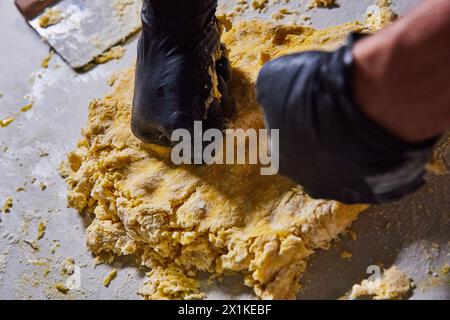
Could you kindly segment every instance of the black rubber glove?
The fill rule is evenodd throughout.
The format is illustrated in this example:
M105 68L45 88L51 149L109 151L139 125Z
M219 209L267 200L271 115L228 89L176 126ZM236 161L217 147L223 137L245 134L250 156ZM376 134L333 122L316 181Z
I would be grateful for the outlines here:
M224 54L218 59L213 58L221 48L219 27L215 17L217 0L144 0L142 12L142 33L139 41L132 118L132 131L137 137L145 142L169 146L172 144L170 140L172 132L177 129L187 129L192 132L195 121L204 121L204 128L223 128L224 115L221 103L227 97L227 84L230 74L228 61ZM217 73L218 88L223 98L212 99L213 73Z
M397 200L417 190L424 182L425 165L429 158L436 140L419 143L408 143L397 138L365 116L355 103L352 92L353 43L359 36L351 35L348 44L334 52L307 52L290 55L272 61L265 65L260 74L257 84L257 95L265 113L266 124L271 129L280 129L280 172L302 186L313 198L332 199L351 204L356 203L383 203Z

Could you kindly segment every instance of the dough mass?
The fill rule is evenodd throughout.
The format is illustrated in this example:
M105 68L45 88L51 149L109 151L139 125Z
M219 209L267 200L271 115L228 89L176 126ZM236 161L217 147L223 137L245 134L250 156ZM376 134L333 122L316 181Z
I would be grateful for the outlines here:
M329 247L330 242L349 226L367 206L346 206L336 202L310 199L300 187L281 177L260 176L260 167L251 165L221 166L188 166L176 167L171 164L167 150L143 144L133 136L130 130L130 116L133 86L133 70L128 70L117 80L113 93L90 104L88 123L76 150L70 153L62 169L69 186L69 205L80 211L85 210L94 216L93 222L87 229L87 243L90 250L103 261L110 263L115 256L134 255L139 263L150 269L149 277L139 293L148 299L184 299L203 298L196 275L200 270L215 276L238 273L245 275L245 284L253 288L257 296L264 299L293 299L300 288L299 278L305 268L308 258L315 249ZM236 101L236 111L228 126L235 128L263 128L263 117L255 98L254 84L258 71L266 61L284 54L313 49L334 49L343 42L347 32L364 29L363 25L352 23L321 31L299 26L276 26L268 22L248 21L239 23L222 36L229 50L233 69L231 92Z

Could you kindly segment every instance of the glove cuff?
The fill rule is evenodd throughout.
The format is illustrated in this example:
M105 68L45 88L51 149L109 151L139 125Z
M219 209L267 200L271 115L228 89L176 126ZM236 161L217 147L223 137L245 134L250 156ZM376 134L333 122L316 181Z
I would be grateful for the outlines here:
M349 150L351 156L357 160L359 166L364 167L366 172L365 180L370 187L375 201L381 203L395 201L415 191L424 184L425 166L432 154L435 145L439 137L414 143L403 140L381 126L366 115L358 105L353 93L354 67L353 47L355 43L366 35L353 33L349 36L347 45L340 50L336 51L336 59L342 60L343 74L342 90L346 93L341 96L343 101L337 105L341 112L346 115L346 121L341 124L348 129L349 139L356 149Z
M316 198L332 199L347 203L382 203L396 200L418 189L424 182L425 165L431 155L436 138L418 143L410 143L399 139L366 116L357 105L353 95L353 45L363 35L351 34L346 45L333 52L312 51L285 56L270 62L260 72L257 84L257 96L264 109L267 126L271 129L280 129L280 172L303 186L310 195Z
M183 40L192 41L198 37L207 33L212 25L213 24L217 7L217 0L197 0L193 1L181 0L145 0L143 6L141 18L142 16L143 29L148 28L157 29L173 37L186 38Z

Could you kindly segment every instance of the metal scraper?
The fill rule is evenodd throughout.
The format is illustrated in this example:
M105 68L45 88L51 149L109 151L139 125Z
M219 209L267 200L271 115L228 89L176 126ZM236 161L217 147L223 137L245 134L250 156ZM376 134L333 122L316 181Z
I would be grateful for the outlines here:
M140 12L143 0L15 0L16 5L31 26L49 43L51 47L69 63L71 67L78 69L86 65L111 47L121 42L140 29ZM52 12L58 11L61 21L46 27L42 27L42 18L46 15L45 10L51 8Z

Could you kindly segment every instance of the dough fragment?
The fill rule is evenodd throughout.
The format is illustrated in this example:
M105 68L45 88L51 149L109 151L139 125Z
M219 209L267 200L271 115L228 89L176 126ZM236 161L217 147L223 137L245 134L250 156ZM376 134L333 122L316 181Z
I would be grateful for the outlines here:
M60 10L56 8L47 8L42 15L39 20L39 26L43 28L47 28L60 22L63 18L61 10Z
M45 234L46 228L46 223L42 221L41 221L38 226L37 234L36 239L37 240L39 240L43 238Z
M56 283L54 286L56 290L57 290L61 293L64 294L68 294L70 290L65 284L61 283Z
M23 113L28 111L32 109L33 105L34 104L31 103L27 104L20 109L20 113L21 112Z
M14 117L10 117L0 120L0 127L4 128L5 127L9 126L15 119Z
M373 280L363 280L361 284L353 286L350 298L354 299L365 296L372 296L376 300L397 300L405 297L412 289L412 280L403 272L394 266L384 272L382 278Z
M200 285L197 279L193 277L189 277L182 268L177 267L177 266L173 264L168 267L155 267L148 275L149 277L144 286L139 290L139 294L148 300L164 300L168 299L177 300L196 300L205 298L205 294L200 292Z
M115 59L121 59L125 53L125 48L119 45L111 48L105 52L101 54L94 59L95 63L99 64L103 64Z
M336 6L337 5L336 0L312 0L309 6L309 8L332 8Z
M73 257L68 257L62 262L61 267L61 274L64 275L73 275L75 272L75 261Z
M366 20L365 22L367 27L372 31L376 31L385 27L389 25L397 19L397 14L391 9L390 5L391 5L390 1L386 0L377 0L375 5L369 6L367 10L366 16Z
M268 0L253 0L252 3L252 5L253 9L261 11L265 9L266 9L267 6L269 2Z
M1 208L0 212L9 213L11 210L13 206L13 199L10 197L8 197L5 201L2 208Z
M144 144L133 136L130 129L130 117L133 89L134 69L129 69L116 81L113 93L101 99L94 100L90 105L88 122L76 150L71 153L61 170L69 185L68 200L70 206L80 211L85 210L95 216L87 231L88 248L103 261L111 262L115 256L135 255L142 265L150 269L149 278L139 293L147 299L186 299L203 298L196 275L200 270L216 276L232 273L242 273L245 277L245 284L252 287L258 297L265 299L294 299L299 289L299 278L306 266L307 260L315 249L329 247L331 241L347 228L367 206L347 206L333 201L313 200L304 193L301 187L280 176L261 176L259 165L175 166L171 164L168 149ZM302 26L282 26L260 21L240 22L222 37L227 46L233 71L230 91L236 102L236 112L228 125L234 129L264 128L263 116L254 94L255 79L264 61L294 52L315 49L331 50L342 44L348 32L363 30L363 26L358 23L350 23L337 27L318 31Z
M47 56L42 60L41 65L42 68L47 69L49 66L50 61L53 56L54 52L52 49Z
M105 287L109 287L109 286L113 280L117 277L118 272L117 269L113 269L106 277L103 282L103 283Z

